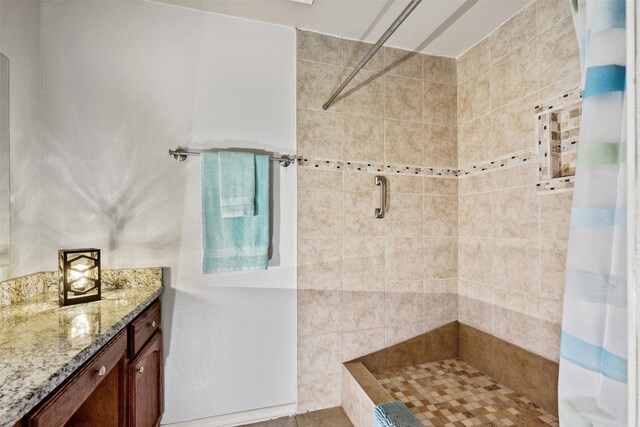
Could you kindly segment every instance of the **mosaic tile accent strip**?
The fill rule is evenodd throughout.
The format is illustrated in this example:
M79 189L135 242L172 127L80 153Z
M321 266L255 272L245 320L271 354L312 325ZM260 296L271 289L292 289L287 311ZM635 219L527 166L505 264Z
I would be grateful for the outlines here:
M457 175L457 170L453 168L449 169L445 168L422 166L410 166L398 165L375 162L356 162L344 160L329 160L305 157L298 157L297 162L298 166L328 170L341 170L351 172L355 172L360 171L370 173L379 173L418 176L445 177L455 178Z
M528 149L508 155L496 160L488 161L474 165L466 166L458 170L458 175L461 176L472 175L487 171L488 171L520 165L524 163L531 163L537 159L537 153L535 149Z
M395 398L405 403L408 407L425 426L461 427L470 426L560 426L557 419L526 398L520 395L464 362L456 359L449 359L420 365L394 369L373 374L383 387Z
M5 307L10 305L34 300L48 294L57 292L58 288L58 277L57 272L40 272L0 282L0 307ZM163 280L162 267L150 268L114 269L103 269L101 273L102 289L104 290L154 286L162 286Z
M561 190L572 190L574 186L575 180L575 176L569 176L563 177L550 179L539 182L536 185L538 192L549 192Z

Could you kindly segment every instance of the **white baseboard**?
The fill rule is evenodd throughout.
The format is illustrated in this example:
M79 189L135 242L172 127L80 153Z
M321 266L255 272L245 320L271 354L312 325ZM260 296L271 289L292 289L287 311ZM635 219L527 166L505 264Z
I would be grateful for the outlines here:
M281 405L276 406L222 415L199 419L167 424L161 424L162 426L171 427L229 427L264 421L271 419L294 415L296 412L296 403Z

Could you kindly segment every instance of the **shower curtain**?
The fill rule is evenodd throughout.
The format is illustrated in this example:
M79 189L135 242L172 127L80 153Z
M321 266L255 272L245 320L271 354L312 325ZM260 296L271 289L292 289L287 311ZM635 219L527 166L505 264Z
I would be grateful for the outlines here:
M627 351L626 202L625 85L625 0L570 0L580 48L583 83L583 107L572 210L565 287L560 356L559 397L559 415L561 427L602 426L627 426Z

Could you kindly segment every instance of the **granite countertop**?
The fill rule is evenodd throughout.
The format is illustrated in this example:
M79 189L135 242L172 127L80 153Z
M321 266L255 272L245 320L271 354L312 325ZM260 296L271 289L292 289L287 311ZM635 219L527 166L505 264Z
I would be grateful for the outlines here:
M0 427L11 427L75 371L158 297L162 294L163 287L158 285L102 290L102 300L73 306L59 307L57 294L41 294L29 301L0 308Z

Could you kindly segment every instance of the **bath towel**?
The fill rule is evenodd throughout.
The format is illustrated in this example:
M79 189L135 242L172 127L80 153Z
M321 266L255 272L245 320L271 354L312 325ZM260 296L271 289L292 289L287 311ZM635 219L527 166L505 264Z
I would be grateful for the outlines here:
M401 401L392 401L379 405L374 408L373 421L373 427L422 427L422 424L408 408Z
M244 216L253 216L255 213L255 154L242 152L218 152L220 187L220 201L222 217L225 218Z
M223 217L220 202L220 194L221 186L219 168L219 152L204 152L202 156L202 209L203 231L203 260L202 267L204 273L223 272L266 269L268 262L269 232L269 156L255 156L255 211L253 216Z

